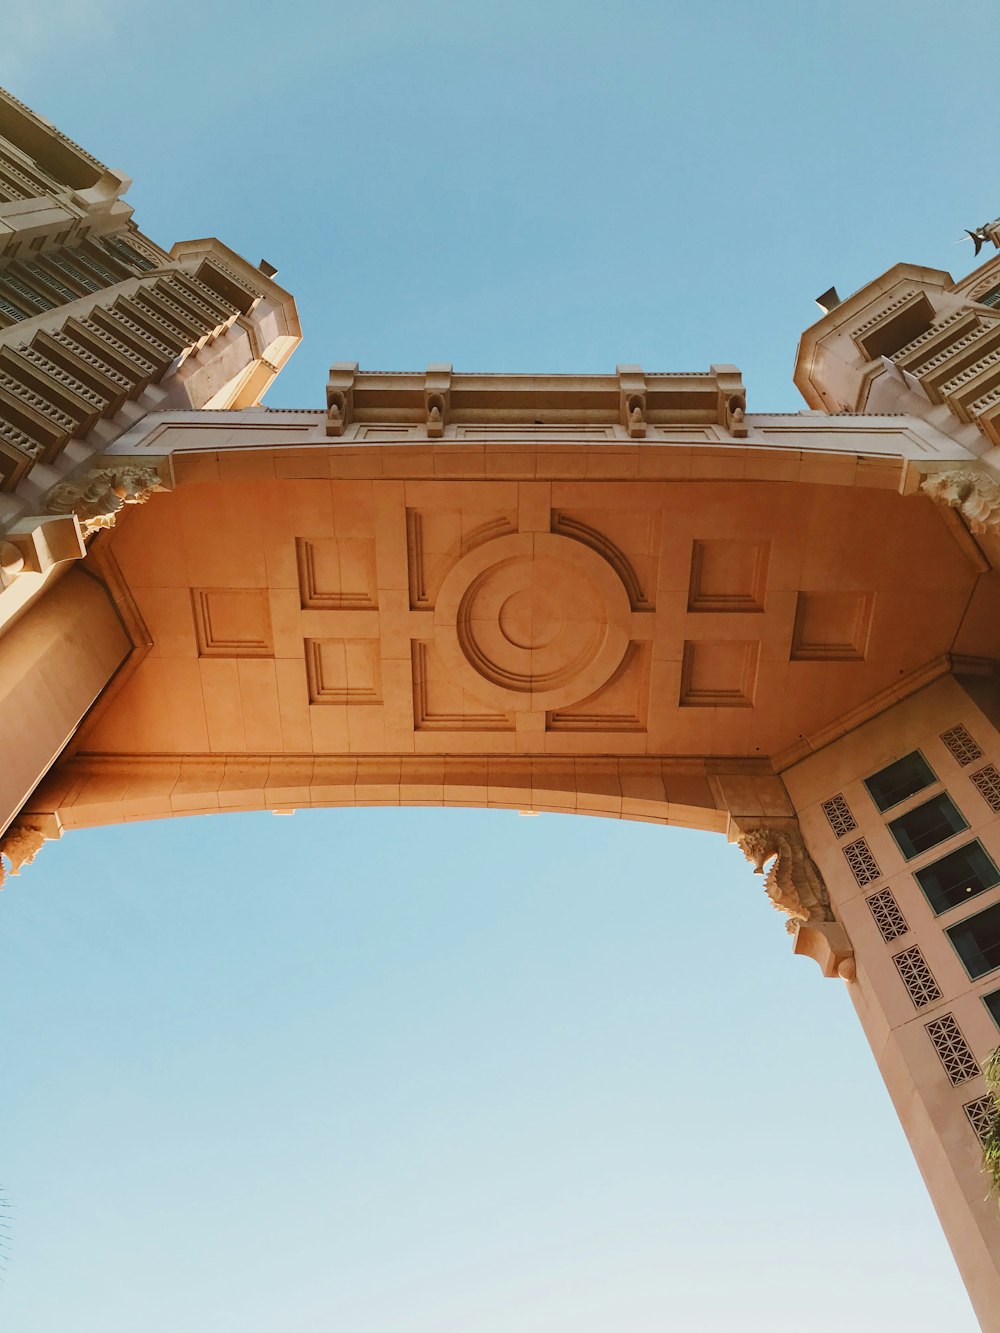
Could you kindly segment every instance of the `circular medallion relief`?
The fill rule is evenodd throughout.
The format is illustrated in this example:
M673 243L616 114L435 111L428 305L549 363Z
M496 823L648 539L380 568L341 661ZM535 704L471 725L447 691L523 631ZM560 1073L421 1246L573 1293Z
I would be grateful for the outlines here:
M517 533L498 538L471 551L454 566L442 584L435 611L436 645L453 679L478 699L504 711L558 708L585 698L603 685L620 665L628 644L631 608L626 591L614 569L595 552L570 538L550 533Z

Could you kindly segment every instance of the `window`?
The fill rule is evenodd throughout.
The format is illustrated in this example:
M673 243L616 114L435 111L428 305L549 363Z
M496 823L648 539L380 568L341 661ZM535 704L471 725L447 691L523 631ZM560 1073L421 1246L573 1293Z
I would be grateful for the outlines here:
M956 850L921 870L914 873L935 914L939 914L1000 883L1000 873L980 843L976 841Z
M1000 1028L1000 989L982 997L985 1005L998 1028Z
M967 918L946 931L972 980L1000 967L1000 904L996 904L974 916Z
M977 298L978 303L993 307L1000 307L1000 286L997 286L984 293Z
M881 770L865 781L865 785L879 811L883 812L937 780L935 775L921 754L915 751Z
M888 827L905 858L911 859L969 826L946 792L939 794L888 823Z

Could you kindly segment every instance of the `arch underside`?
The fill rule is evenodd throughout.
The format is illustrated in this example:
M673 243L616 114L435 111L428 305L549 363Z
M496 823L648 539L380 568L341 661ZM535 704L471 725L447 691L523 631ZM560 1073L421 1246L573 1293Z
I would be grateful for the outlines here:
M232 812L361 806L448 806L598 815L727 833L733 804L754 813L785 817L791 813L781 786L765 763L750 761L729 765L700 761L597 758L580 761L553 758L387 756L361 760L314 756L211 756L192 758L79 755L65 761L41 784L22 814L50 837L69 829L162 818Z

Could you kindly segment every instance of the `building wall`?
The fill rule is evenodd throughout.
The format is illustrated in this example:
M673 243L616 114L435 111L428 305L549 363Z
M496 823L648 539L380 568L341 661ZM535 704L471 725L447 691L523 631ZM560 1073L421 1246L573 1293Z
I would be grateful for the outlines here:
M857 1011L986 1333L1000 1331L1000 1207L988 1195L975 1123L978 1105L988 1092L978 1067L1000 1043L1000 1033L982 998L1000 989L1000 966L972 981L945 930L1000 900L1000 884L936 916L913 873L976 838L1000 866L1000 732L956 676L945 677L785 772L784 776L807 843L826 880L837 915L848 930L856 954L857 978L848 986ZM887 824L942 790L948 793L970 827L906 861ZM885 812L879 812L863 780L914 750L920 750L938 780ZM990 677L979 677L973 689L984 698L993 685Z

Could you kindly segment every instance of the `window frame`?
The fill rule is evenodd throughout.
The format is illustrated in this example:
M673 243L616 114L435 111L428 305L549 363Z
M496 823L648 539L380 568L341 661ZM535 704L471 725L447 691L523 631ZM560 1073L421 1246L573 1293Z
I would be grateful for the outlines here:
M956 944L953 932L960 930L978 917L993 914L1000 924L1000 900L979 911L961 919L945 929L945 933L962 966L971 981L976 982L987 976L1000 970L1000 955L995 963L978 973L973 973ZM996 947L1000 950L1000 937ZM984 953L980 948L979 952L982 957Z
M1000 886L1000 868L978 837L973 839L959 847L955 848L925 865L911 871L912 876L935 917L940 917L960 907L965 903L972 901L983 893L987 893ZM975 893L945 907L937 907L919 876L931 871L941 862L971 847L976 847L993 869L997 877L994 882L980 889Z
M891 819L886 821L886 826L904 860L910 862L937 848L954 837L969 830L971 826L951 795L947 790L943 789ZM961 822L957 827L952 827L948 833L931 844L912 851L907 851L897 834L895 826L925 807L940 801L947 802L958 817Z
M882 815L900 805L907 800L940 781L937 775L919 747L884 766L868 777L862 779L863 786L877 811ZM921 786L891 801L885 805L881 805L870 784L883 772L911 758L916 755L926 768L930 776L929 780Z

